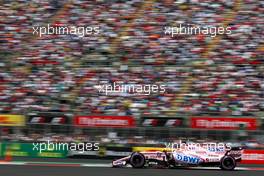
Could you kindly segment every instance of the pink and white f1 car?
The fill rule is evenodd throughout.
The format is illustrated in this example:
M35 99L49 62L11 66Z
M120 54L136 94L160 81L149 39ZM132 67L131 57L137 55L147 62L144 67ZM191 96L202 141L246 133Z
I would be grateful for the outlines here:
M183 149L179 149L168 152L164 151L156 151L134 152L130 155L126 157L113 161L112 164L113 167L125 167L126 165L130 165L134 168L152 167L161 168L170 168L178 166L184 166L188 167L199 166L215 166L219 167L223 170L232 170L236 167L237 163L241 161L242 149L241 147L234 147L229 149L225 148L219 149L214 149L202 148L190 150Z

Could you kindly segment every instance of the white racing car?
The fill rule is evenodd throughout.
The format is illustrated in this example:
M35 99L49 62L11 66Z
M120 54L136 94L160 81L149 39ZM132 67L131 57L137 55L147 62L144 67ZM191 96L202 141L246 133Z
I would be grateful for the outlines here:
M237 162L241 162L242 148L240 147L224 148L218 149L220 148L206 148L201 147L197 148L192 148L191 150L181 149L177 149L170 151L154 151L134 152L130 155L126 157L113 161L112 164L113 167L125 167L126 165L130 165L134 168L154 167L159 168L170 168L180 166L192 167L195 166L215 166L219 167L223 170L234 170L237 164Z

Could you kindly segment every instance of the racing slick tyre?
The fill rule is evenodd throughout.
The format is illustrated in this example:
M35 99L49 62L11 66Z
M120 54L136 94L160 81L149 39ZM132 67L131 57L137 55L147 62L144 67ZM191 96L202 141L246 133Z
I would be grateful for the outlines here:
M131 164L133 168L143 168L145 164L146 161L144 155L142 153L136 152L134 153L132 153L130 159L130 164Z
M234 169L236 166L236 160L231 156L227 156L227 155L223 157L220 162L220 168L223 170L234 170Z

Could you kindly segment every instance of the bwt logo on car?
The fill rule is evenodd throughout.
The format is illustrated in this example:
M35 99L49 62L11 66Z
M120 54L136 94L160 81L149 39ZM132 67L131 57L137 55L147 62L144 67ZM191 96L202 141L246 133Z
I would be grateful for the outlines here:
M222 148L213 148L209 147L208 150L208 151L215 152L221 152L226 151Z
M200 160L201 159L192 156L188 156L177 154L177 155L176 159L180 161L187 162L185 163L198 164Z

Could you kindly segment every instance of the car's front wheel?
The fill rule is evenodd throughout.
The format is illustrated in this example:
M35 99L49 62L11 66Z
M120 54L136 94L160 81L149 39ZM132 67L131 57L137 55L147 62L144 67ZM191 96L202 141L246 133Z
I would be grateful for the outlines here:
M235 166L236 168L236 163L235 159L231 156L224 156L221 160L220 164L220 168L224 170L234 170Z
M130 159L130 164L131 164L133 168L143 168L145 164L146 161L144 155L142 153L136 152L134 153L132 153Z

